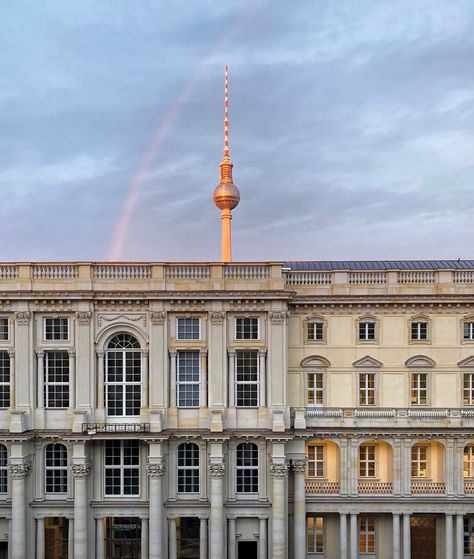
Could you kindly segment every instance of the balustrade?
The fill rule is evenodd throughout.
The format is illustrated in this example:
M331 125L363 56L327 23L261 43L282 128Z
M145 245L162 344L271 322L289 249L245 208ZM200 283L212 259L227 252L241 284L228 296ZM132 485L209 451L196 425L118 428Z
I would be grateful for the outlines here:
M210 267L207 265L167 265L165 269L165 277L168 279L208 279L210 276Z
M151 279L151 266L147 265L96 265L94 268L94 276L96 279L107 280L122 280L145 279Z
M470 270L461 270L457 271L453 271L452 278L453 282L456 283L474 283L474 271Z
M365 271L361 271L359 272L350 272L348 278L350 284L367 284L371 285L376 284L386 284L387 280L387 273L382 271L369 272Z
M306 494L336 494L340 493L340 483L320 480L305 479Z
M332 272L287 272L286 274L285 281L287 285L330 285L332 282Z
M412 494L436 494L436 495L445 493L445 482L434 482L430 480L412 480L411 485L411 490Z
M432 271L423 270L415 271L412 270L408 271L398 271L398 283L405 284L431 284L436 282L436 272Z
M0 279L16 279L18 276L18 266L10 265L3 265L1 266L0 267Z
M362 481L358 481L358 494L370 494L374 495L381 494L393 494L393 484L390 482L363 481Z
M228 265L224 267L224 279L269 279L269 267L266 265Z
M464 480L464 492L465 494L474 495L474 479L473 481L469 480Z
M56 265L34 265L32 272L33 279L73 279L78 277L78 265L73 265L60 264Z

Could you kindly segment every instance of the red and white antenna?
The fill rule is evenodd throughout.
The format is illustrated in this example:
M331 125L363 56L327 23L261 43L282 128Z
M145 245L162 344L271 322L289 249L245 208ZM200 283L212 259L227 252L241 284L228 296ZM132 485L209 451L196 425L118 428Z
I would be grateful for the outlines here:
M226 64L225 68L224 91L224 158L229 158L229 131L228 126L229 128L228 111L228 68Z

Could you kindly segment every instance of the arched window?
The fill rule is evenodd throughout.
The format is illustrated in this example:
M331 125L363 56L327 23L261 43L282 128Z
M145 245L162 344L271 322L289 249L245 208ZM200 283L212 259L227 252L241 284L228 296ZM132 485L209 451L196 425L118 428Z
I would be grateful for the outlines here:
M178 493L199 493L199 448L197 444L188 442L189 443L183 443L178 446L177 453L178 485Z
M106 352L106 397L107 415L112 416L136 416L140 415L141 399L141 354L140 345L137 339L128 333L120 333L112 338L109 343Z
M258 448L256 444L247 442L237 445L236 452L237 482L237 493L258 493Z
M464 478L474 478L474 445L467 445L464 449Z
M6 408L10 407L10 356L8 351L0 351L0 408Z
M8 454L6 446L0 443L0 493L2 494L7 493L8 487Z
M67 493L67 449L63 444L57 443L48 444L45 449L45 493Z

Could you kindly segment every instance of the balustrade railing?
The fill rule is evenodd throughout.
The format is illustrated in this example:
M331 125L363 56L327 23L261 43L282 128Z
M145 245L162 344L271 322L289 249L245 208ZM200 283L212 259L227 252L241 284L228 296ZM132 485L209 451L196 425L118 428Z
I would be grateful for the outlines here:
M436 494L436 495L445 493L445 482L435 482L428 480L412 480L411 485L411 490L412 494Z
M59 264L57 265L34 265L32 272L33 279L73 279L78 277L78 265L65 265Z
M285 277L285 281L287 285L330 285L332 282L332 272L287 272Z
M145 279L151 279L151 266L147 265L125 265L98 265L94 266L94 276L96 279L107 280L122 280Z
M411 271L398 271L398 283L405 284L432 284L436 282L436 272L432 271L423 270L417 271L409 270Z
M394 418L420 420L426 420L433 419L442 420L450 418L456 419L469 418L474 418L474 409L460 408L428 408L424 409L408 408L395 408L369 407L347 408L307 406L305 414L306 418L346 418L369 419L373 418L388 419Z
M461 270L457 271L453 271L452 278L453 282L456 283L474 283L474 271L470 270Z
M358 494L369 494L373 495L386 494L393 494L393 484L390 482L361 481L360 481L358 483Z
M105 433L135 433L150 432L150 423L114 423L110 424L104 423L82 423L82 432L90 434Z
M16 279L18 276L18 266L12 265L1 265L0 268L0 279Z
M372 285L376 284L381 285L386 284L387 280L387 273L382 271L366 272L368 271L359 271L355 272L350 272L348 278L349 284L365 284Z
M464 492L465 494L474 495L474 480L465 480L464 483Z
M269 271L269 266L265 265L226 265L224 268L224 279L268 279L270 274Z
M340 493L340 483L320 480L307 479L305 480L306 492L308 494L336 494Z

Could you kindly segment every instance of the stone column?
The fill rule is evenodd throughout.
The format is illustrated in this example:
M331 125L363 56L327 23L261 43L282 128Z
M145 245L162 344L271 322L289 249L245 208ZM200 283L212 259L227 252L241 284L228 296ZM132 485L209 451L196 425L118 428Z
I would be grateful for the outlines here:
M162 534L163 528L162 505L162 480L165 470L164 462L159 463L148 463L147 467L147 471L149 478L149 559L163 559L163 545Z
M105 368L104 363L105 351L97 351L97 372L98 370L97 379L97 407L102 411L102 415L104 414L105 404Z
M148 551L149 535L149 526L147 518L142 518L141 521L141 559L149 559Z
M348 495L350 492L348 478L348 442L345 438L343 439L339 439L340 457L340 491L341 495Z
M267 559L267 518L260 518L259 523L259 559Z
M456 517L456 559L464 559L464 526L463 521L464 519L463 514L457 514Z
M445 559L453 559L453 514L446 514L445 517Z
M142 381L141 400L141 409L148 409L149 405L148 386L149 388L148 376L149 378L148 371L148 351L142 349L141 356L141 377Z
M401 440L397 438L393 440L393 470L392 474L393 492L394 495L400 495L402 491L402 487L401 483L402 479L402 463Z
M104 518L97 518L96 521L96 559L104 559L105 538L104 537Z
M38 518L36 521L36 555L37 559L44 559L45 555L45 525L44 518Z
M176 522L176 518L172 517L169 520L169 559L177 559L177 535Z
M260 388L259 395L259 406L266 406L266 350L259 350L258 354L259 360L259 383L260 381L259 390Z
M177 407L176 381L177 369L177 351L170 351L170 407L173 408Z
M464 495L464 470L463 466L464 456L464 450L465 442L463 438L459 438L455 440L454 459L454 490L455 494L460 495Z
M11 559L26 559L26 517L25 494L25 479L29 472L31 467L30 462L24 462L20 463L11 463L9 467L11 482L12 509L11 514Z
M401 448L402 454L402 462L401 483L402 495L411 495L411 451L412 443L411 439L403 439Z
M208 553L208 533L207 518L202 517L200 520L200 550L199 555L200 559L207 559Z
M37 351L37 407L41 409L44 408L44 351Z
M228 522L228 559L236 559L236 519L232 517L229 517Z
M358 494L358 466L359 468L358 459L358 439L350 439L349 442L349 481L349 490L350 494L354 496Z
M73 558L74 556L74 522L72 518L68 518L68 558ZM98 558L96 559L104 559L102 558L96 557Z
M410 514L404 513L403 516L403 559L411 559L411 531Z
M87 477L92 466L86 462L72 465L72 470L74 477L74 559L88 559L88 540L87 527L88 509L87 486Z
M285 488L286 479L288 471L288 467L286 463L272 460L270 467L270 473L273 479L272 488L273 488L272 503L272 536L271 540L272 548L272 559L286 559L286 544L285 537L286 533Z
M305 484L306 458L293 460L292 466L294 475L293 524L293 551L294 559L306 559L306 521Z
M207 398L207 350L200 350L200 375L201 379L200 394L200 407L203 408L207 407L208 403Z
M235 370L236 352L229 350L228 355L229 377L228 381L229 383L229 407L235 407L236 402L235 401Z
M210 486L211 492L210 501L211 505L210 516L210 559L221 559L225 556L224 551L224 517L223 494L223 480L225 471L225 467L223 461L211 461L209 464L209 473L211 480Z
M347 544L347 514L341 512L339 516L340 540L339 544L340 548L340 559L347 559L347 553L348 549Z
M455 442L453 438L448 438L446 442L446 461L445 474L446 492L448 496L454 496L455 466L454 468L455 458L455 453L454 446Z
M358 559L358 518L356 513L351 513L350 516L350 559Z
M68 350L69 358L69 391L70 389L69 398L69 408L74 410L76 405L76 373L75 350Z
M392 555L392 559L400 559L400 513L393 513L392 518L392 547L393 551Z

